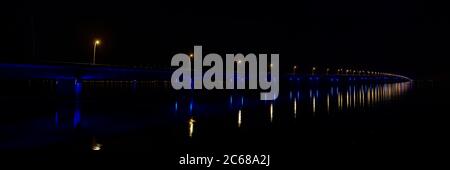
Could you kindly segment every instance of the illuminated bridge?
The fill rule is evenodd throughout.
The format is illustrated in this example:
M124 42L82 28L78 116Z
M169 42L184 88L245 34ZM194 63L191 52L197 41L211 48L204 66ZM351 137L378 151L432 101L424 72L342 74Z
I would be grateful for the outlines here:
M131 81L136 80L170 80L172 70L168 69L153 69L137 67L114 66L106 65L73 64L0 64L0 79L13 80L43 79L58 80L127 80ZM363 82L393 82L408 81L412 80L407 77L399 75L386 73L338 73L334 74L296 74L294 73L281 75L282 81L297 82L328 83L340 83Z
M45 79L68 80L142 80L161 80L169 78L171 73L168 71L160 71L151 69L132 67L111 66L105 65L74 64L59 64L55 65L47 64L0 64L0 79L20 80L27 79Z

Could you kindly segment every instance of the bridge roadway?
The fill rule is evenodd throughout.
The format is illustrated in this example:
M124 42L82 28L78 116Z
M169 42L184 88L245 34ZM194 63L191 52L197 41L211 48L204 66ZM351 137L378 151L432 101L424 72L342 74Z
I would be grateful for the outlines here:
M33 79L73 80L170 80L171 75L173 70L169 69L154 69L135 67L116 66L106 65L72 64L0 64L0 79L12 80L16 79L20 80ZM384 73L385 74L371 75L337 74L323 75L297 74L289 74L281 75L281 80L296 82L324 82L331 83L354 82L370 82L374 81L389 82L411 81L412 80L407 77L400 75Z
M166 80L170 78L171 72L170 70L162 70L133 67L102 65L76 64L0 64L0 79L46 79L69 80L81 79L82 80Z

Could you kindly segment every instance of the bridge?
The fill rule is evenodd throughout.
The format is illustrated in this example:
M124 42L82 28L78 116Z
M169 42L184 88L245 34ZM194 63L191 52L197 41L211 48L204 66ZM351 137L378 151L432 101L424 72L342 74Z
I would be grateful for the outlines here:
M104 65L74 64L0 64L0 79L20 80L33 79L41 79L64 80L169 80L171 72L168 70L162 70L132 67Z
M111 65L69 64L0 64L0 79L40 79L79 80L169 80L172 73L172 69L158 69L138 67L115 66ZM319 81L324 82L353 82L376 81L410 81L411 79L402 75L387 73L349 73L339 73L333 74L299 74L291 73L280 76L291 81L308 81L315 82Z

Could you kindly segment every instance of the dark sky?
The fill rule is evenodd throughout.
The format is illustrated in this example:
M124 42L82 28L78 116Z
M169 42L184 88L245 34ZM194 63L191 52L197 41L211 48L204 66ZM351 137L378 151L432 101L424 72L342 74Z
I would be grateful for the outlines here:
M175 53L192 51L193 45L203 45L205 52L215 52L220 54L241 52L246 53L280 53L280 61L285 70L292 62L303 66L318 65L340 65L394 72L420 78L433 78L446 76L448 72L445 59L449 57L450 37L449 16L444 4L433 4L423 1L405 0L401 1L389 0L366 1L356 0L347 1L323 0L307 0L295 2L257 2L227 1L202 2L186 1L181 3L173 1L147 2L122 1L118 2L106 1L19 2L3 4L0 8L1 19L0 62L18 62L22 63L45 62L88 62L92 53L93 39L97 37L103 40L97 54L99 63L122 64L169 65L171 58Z

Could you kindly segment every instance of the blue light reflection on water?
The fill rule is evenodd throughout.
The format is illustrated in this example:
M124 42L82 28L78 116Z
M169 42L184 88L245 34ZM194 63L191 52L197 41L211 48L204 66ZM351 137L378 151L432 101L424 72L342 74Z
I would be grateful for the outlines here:
M92 128L103 128L95 125L100 120L113 125L117 124L121 124L131 117L135 116L143 121L130 121L128 126L139 127L143 127L152 126L153 122L163 122L167 121L172 122L172 118L168 119L164 118L165 113L162 111L167 104L166 111L173 110L180 114L174 114L184 120L188 131L184 131L190 138L194 138L214 129L219 125L226 129L235 127L242 129L261 127L272 127L280 126L288 121L304 119L308 117L338 116L342 113L368 111L377 105L394 102L411 89L411 82L377 85L368 85L336 86L321 88L295 88L288 91L282 91L279 98L273 102L260 101L258 96L253 96L234 94L212 96L207 94L191 93L186 93L182 95L166 96L159 94L149 93L150 101L140 100L146 104L141 106L131 102L125 104L117 103L114 105L98 105L94 103L96 110L100 110L104 109L111 113L103 115L93 112L84 106L85 101L83 97L87 93L82 89L91 87L83 86L81 81L75 81L74 86L75 95L72 121L74 128L80 128L82 107L83 104L83 115L89 112L88 116L83 116L83 128L88 130ZM54 123L57 127L62 125L63 112L55 111L53 115ZM109 108L121 107L123 104L127 111L112 109ZM233 105L233 98L242 100ZM111 133L115 133L115 129L105 129ZM160 112L162 117L153 118ZM124 102L129 99L117 99ZM146 113L139 113L146 110ZM96 115L99 118L93 119Z
M81 100L80 98L82 94L82 82L76 79L75 82L74 89L75 87L75 106L73 120L73 127L75 128L79 126L81 120L80 105Z

